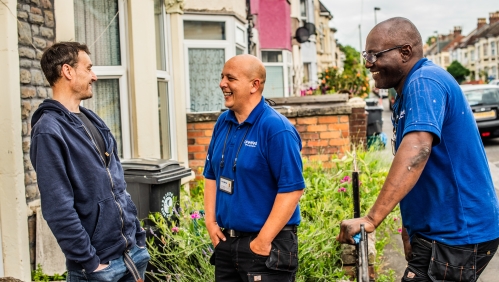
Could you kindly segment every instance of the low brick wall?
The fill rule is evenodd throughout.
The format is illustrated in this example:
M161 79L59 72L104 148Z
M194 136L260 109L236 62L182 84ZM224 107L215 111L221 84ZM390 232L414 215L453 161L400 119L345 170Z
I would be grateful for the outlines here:
M300 134L302 141L302 154L303 158L313 163L319 161L325 167L332 166L330 160L335 156L342 157L350 148L350 144L366 144L366 133L367 115L365 111L365 103L357 101L353 103L347 103L343 100L336 101L325 105L323 101L318 101L322 105L300 105L295 107L276 105L275 109L288 118ZM221 112L214 113L187 113L188 150L189 156L189 166L196 174L195 180L203 180L202 173L214 125Z

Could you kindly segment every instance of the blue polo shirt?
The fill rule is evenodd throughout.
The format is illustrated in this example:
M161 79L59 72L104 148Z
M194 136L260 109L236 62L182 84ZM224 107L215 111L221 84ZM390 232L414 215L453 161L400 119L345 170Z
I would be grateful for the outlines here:
M420 131L433 133L434 141L429 159L417 183L400 203L403 222L411 237L418 233L427 238L451 245L476 244L499 238L499 204L493 184L486 156L473 114L460 87L452 76L445 70L426 59L421 59L410 72L405 82L401 97L394 107L394 113L398 116L396 130L396 148L400 145L405 135L411 132Z
M215 125L204 169L205 178L215 180L217 184L216 203L216 217L217 223L220 227L233 229L244 232L259 232L268 218L278 193L291 192L304 189L305 185L302 173L301 144L300 136L288 119L266 104L263 98L245 121L239 124L233 111L229 110L221 114ZM220 190L220 176L233 180L233 193L230 194ZM301 219L300 214L298 205L287 225L298 225ZM222 154L224 159L222 168ZM236 163L236 170L232 169Z

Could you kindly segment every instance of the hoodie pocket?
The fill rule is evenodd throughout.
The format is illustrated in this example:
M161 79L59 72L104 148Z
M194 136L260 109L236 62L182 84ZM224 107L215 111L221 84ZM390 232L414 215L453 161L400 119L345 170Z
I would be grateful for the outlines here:
M106 248L115 244L121 237L122 228L120 212L118 207L112 196L98 203L99 212L96 227L91 239L92 246L96 249L97 253L102 250Z

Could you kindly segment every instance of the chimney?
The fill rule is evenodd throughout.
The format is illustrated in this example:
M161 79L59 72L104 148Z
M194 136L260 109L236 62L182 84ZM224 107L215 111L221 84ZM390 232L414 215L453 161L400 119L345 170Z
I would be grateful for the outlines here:
M486 18L478 18L477 26L477 30L479 30L479 29L487 24L486 22Z
M492 25L494 23L499 22L499 11L495 12L489 13L489 24Z
M461 26L455 26L454 29L454 33L453 31L454 37L455 38L461 35L462 30Z

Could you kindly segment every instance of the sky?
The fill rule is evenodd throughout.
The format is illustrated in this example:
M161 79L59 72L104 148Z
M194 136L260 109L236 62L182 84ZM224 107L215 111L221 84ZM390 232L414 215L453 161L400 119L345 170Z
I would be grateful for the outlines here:
M376 11L376 18L378 23L389 18L399 16L404 17L412 21L416 26L420 32L424 43L431 36L435 35L435 30L440 34L447 34L453 31L454 26L461 26L463 35L467 35L476 28L478 18L486 18L488 23L490 12L499 11L499 0L419 0L415 1L397 0L319 0L326 6L333 16L333 18L330 22L330 26L337 29L335 36L341 45L350 45L359 51L360 47L360 40L362 43L362 51L365 45L365 40L369 32L375 26L375 20L374 7L379 7L380 11ZM362 40L359 39L359 23L361 26L361 34Z

